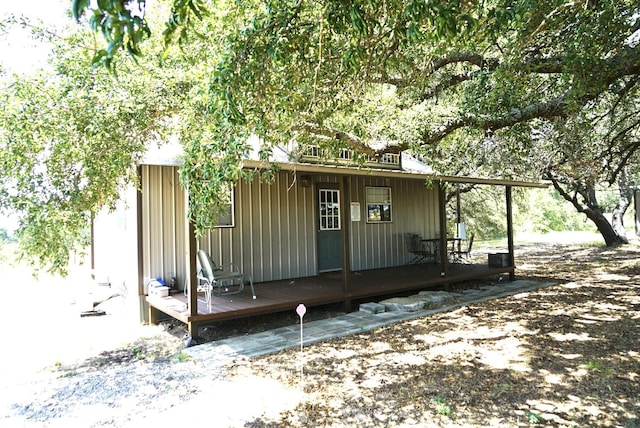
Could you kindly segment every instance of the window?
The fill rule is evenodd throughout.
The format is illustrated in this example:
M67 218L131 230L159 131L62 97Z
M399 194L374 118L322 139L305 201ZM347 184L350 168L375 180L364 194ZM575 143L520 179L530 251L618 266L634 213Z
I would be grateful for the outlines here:
M400 163L400 154L386 153L380 157L379 162L383 164L399 165Z
M339 159L344 160L351 160L353 152L349 149L341 148L339 154Z
M367 216L367 223L392 222L391 207L391 188L387 187L366 187L366 194Z
M216 225L216 227L234 227L234 194L233 189L230 189L227 194L225 198L225 204L221 208Z
M320 230L340 230L340 215L339 194L339 190L325 189L319 189L319 211Z
M319 150L318 146L314 145L310 145L305 147L304 151L304 155L310 157L318 158L319 156Z

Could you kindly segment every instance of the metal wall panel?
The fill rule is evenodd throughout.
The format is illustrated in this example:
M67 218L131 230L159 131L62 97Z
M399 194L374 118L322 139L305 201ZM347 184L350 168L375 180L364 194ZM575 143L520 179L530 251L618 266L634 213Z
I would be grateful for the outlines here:
M261 183L257 176L251 181L240 181L234 190L235 227L214 228L208 231L198 241L199 248L205 249L218 264L236 263L245 272L251 273L255 282L310 276L317 275L317 189L326 183L339 184L339 177L330 175L314 175L310 186L303 186L299 177L290 172L279 172L272 184ZM405 264L410 258L404 242L404 233L418 233L426 237L435 237L438 227L437 189L426 189L424 180L383 178L372 176L349 177L345 183L350 202L360 202L361 220L348 222L352 270L362 270ZM185 196L178 180L177 167L143 166L142 171L143 211L143 270L145 279L161 275L167 282L175 275L182 288L186 276L186 254L187 250ZM392 223L366 223L366 186L390 187L392 199Z
M261 183L257 176L251 181L240 181L235 188L235 228L215 228L209 231L199 241L199 247L208 251L211 255L213 260L220 264L231 263L237 264L243 271L251 273L255 282L262 282L266 281L315 275L317 271L315 244L315 232L312 207L313 199L313 187L302 187L295 176L287 172L282 172L277 174L273 184Z
M426 188L424 180L395 179L372 177L361 177L353 177L349 180L350 202L359 202L361 212L361 220L350 222L351 266L352 270L361 270L401 265L411 259L406 249L404 237L406 233L417 233L425 237L436 237L438 220L437 190ZM369 186L391 187L392 221L388 223L367 223L366 190Z
M186 278L186 243L185 217L186 213L184 192L179 184L178 172L176 167L168 166L157 166L143 165L142 170L142 177L143 257L143 277L146 283L150 278L162 277L168 283L174 275L178 279L178 286L183 286Z

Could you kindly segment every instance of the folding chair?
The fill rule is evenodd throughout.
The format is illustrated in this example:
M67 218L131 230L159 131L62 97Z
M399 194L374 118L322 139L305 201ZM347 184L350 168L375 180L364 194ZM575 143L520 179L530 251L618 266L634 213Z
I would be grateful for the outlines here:
M414 257L407 264L419 263L424 261L428 257L432 257L434 254L427 250L427 248L420 235L412 233L405 233L405 240L407 251Z
M213 262L208 254L203 249L197 252L198 271L197 275L198 283L198 292L203 291L208 304L211 305L211 299L212 295L220 296L241 293L244 289L245 283L249 282L254 300L256 296L251 276L247 274L243 274L237 266L233 264L218 266Z
M473 233L469 235L471 236L467 242L467 247L464 249L458 251L454 251L452 254L454 263L460 263L463 261L463 257L467 261L469 261L472 248L474 239L474 235Z

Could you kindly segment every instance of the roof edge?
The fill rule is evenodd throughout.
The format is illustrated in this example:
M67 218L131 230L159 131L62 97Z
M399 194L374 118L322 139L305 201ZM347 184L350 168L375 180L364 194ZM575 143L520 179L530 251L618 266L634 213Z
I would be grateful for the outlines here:
M440 181L452 183L462 183L483 185L506 186L537 188L548 188L551 183L544 181L539 182L473 177L455 176L427 173L423 173L386 169L379 169L367 167L360 168L351 166L337 165L328 165L301 163L274 162L250 160L243 160L243 168L262 169L266 169L275 164L281 170L305 173L330 174L364 176L372 176L390 178L403 178ZM163 166L173 166L180 167L182 162L178 160L170 161L141 161L140 165Z
M339 165L324 165L301 163L268 162L264 161L243 160L243 168L266 169L271 165L275 164L281 170L305 173L318 173L346 175L386 177L405 178L440 181L452 183L462 183L486 185L527 187L534 188L546 188L550 186L550 182L536 182L513 180L472 177L453 176L445 175L411 172L385 169L351 167Z

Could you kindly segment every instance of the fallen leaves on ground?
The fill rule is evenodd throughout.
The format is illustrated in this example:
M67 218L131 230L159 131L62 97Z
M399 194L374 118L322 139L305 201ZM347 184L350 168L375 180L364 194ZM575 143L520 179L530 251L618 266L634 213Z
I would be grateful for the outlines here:
M518 270L520 277L557 281L555 286L461 308L456 310L306 347L302 353L295 349L233 366L232 375L236 377L266 377L305 392L298 407L274 418L254 420L250 427L311 426L527 426L538 424L549 426L640 426L640 295L638 287L640 276L639 249L633 245L614 249L576 246L557 248L562 256L549 259L549 249L523 250L517 258L525 263ZM245 399L250 406L250 392Z

